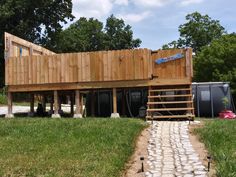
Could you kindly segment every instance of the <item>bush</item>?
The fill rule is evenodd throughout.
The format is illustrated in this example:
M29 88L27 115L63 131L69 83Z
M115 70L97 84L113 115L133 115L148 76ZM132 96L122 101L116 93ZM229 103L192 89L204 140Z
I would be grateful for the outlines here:
M7 98L5 94L1 94L0 92L0 104L6 104L7 102Z
M4 87L2 90L0 88L0 104L6 104L7 102L7 100L6 91Z

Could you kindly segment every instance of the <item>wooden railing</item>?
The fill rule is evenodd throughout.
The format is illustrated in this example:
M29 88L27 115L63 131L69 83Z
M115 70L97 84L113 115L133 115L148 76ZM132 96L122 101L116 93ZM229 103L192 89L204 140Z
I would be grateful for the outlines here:
M5 75L6 85L21 85L36 84L59 83L93 82L96 81L108 81L131 80L135 80L150 79L152 74L152 70L151 51L147 49L138 49L134 50L128 50L106 51L93 52L73 53L67 54L45 55L18 57L14 57L10 58L5 61Z
M160 79L181 79L186 78L191 80L191 79L193 76L192 56L192 49L188 48L189 49L180 49L164 50L160 50L153 52L152 53L151 58L152 56L152 60L153 66L152 64L153 75L154 77L158 77ZM176 54L182 54L184 57L181 59L179 59L160 64L155 64L155 60L156 60L159 58L167 57L175 55Z
M5 60L5 81L6 85L24 85L35 84L62 83L96 82L101 81L118 81L141 80L147 80L155 77L161 81L172 82L167 80L187 80L191 83L192 73L192 49L160 50L154 52L147 49L135 49L133 50L127 50L105 51L93 52L71 53L66 54L44 55L30 56L12 57ZM183 55L183 58L156 65L155 60L161 58L171 56L178 53Z

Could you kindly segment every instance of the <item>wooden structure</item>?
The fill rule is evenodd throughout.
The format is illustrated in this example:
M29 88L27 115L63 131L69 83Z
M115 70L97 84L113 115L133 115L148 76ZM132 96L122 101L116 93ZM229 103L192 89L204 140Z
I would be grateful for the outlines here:
M113 90L113 113L117 113L116 89L119 89L136 87L149 89L149 93L147 107L147 118L167 118L186 117L193 116L193 107L191 91L191 82L193 70L192 67L192 49L162 50L152 51L147 49L120 50L108 51L88 52L76 53L56 54L46 49L6 33L5 36L5 83L8 87L9 105L11 108L11 94L16 92L41 93L47 92L54 96L55 113L58 114L58 93L73 93L71 97L75 97L75 102L77 107L81 106L80 92L84 93L100 89L109 89ZM176 60L160 64L155 63L155 59L172 56L177 53L183 54L183 58ZM80 108L77 108L75 115L81 114ZM174 113L168 114L161 112L169 112L174 110ZM177 111L182 111L180 115Z

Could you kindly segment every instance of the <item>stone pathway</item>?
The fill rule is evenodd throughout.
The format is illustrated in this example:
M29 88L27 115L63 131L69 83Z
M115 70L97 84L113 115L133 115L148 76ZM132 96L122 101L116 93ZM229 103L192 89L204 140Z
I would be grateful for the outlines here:
M160 121L156 122L153 122L150 129L151 137L149 141L148 150L148 160L147 162L150 168L145 174L146 177L177 177L181 176L186 177L206 177L207 173L204 167L199 159L198 154L194 150L190 142L188 132L188 122L184 121L179 122L175 121Z

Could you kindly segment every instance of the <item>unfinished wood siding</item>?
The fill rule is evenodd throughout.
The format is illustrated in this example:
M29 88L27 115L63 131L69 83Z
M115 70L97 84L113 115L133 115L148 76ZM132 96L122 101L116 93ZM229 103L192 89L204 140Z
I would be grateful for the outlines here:
M5 32L4 36L5 42L5 57L6 59L12 57L30 56L33 55L51 55L55 54L55 53L47 49L32 43L15 36Z
M192 76L192 50L190 49L172 49L170 50L159 50L153 53L152 54L152 65L153 75L154 77L158 77L158 79L183 79L185 78L191 80ZM174 61L169 61L165 63L157 64L155 62L156 59L173 56L173 55L177 54L180 53L184 55L185 56L181 59L173 60Z
M127 50L107 51L91 52L75 53L63 54L34 56L30 56L14 57L10 58L5 61L6 73L6 85L22 85L37 84L60 83L94 82L101 81L109 81L132 80L139 80L150 79L151 75L152 65L150 65L151 55L151 51L147 49L137 49L133 50Z

